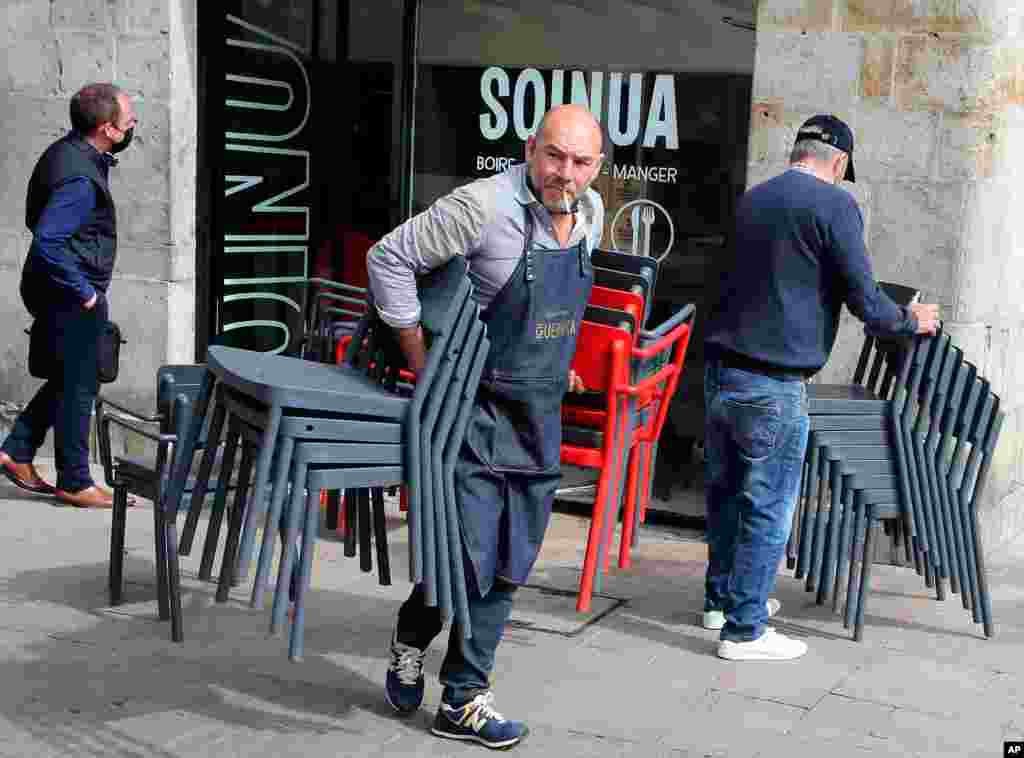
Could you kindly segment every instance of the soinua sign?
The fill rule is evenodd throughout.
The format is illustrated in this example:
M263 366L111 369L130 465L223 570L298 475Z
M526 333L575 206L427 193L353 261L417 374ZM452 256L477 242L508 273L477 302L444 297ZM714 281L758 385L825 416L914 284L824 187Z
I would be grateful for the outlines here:
M480 92L483 103L488 111L479 115L480 134L488 140L498 140L505 136L511 123L516 135L524 142L536 129L544 113L551 107L565 103L577 103L589 108L599 121L603 121L604 87L608 88L607 124L610 141L617 146L628 146L639 142L643 147L650 148L660 145L673 150L679 148L675 85L675 78L669 74L654 75L650 101L646 114L642 112L643 94L648 74L615 72L607 75L603 72L591 72L589 91L586 71L571 71L567 88L565 70L552 70L550 92L544 77L539 70L532 68L523 69L512 83L509 73L499 67L489 67L481 75ZM532 112L527 113L527 93L532 94Z

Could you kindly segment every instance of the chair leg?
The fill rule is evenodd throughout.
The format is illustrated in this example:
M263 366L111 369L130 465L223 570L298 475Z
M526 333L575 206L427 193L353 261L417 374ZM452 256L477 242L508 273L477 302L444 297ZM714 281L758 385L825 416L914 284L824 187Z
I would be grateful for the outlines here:
M172 641L179 643L183 642L183 630L181 596L180 566L177 551L172 548L177 543L177 530L173 512L164 519L165 527L165 541L168 546L167 559L168 586L170 598L170 611L172 631Z
M236 509L241 511L243 528L248 518L248 509L255 507L250 492L256 457L256 448L250 444L246 444L244 448L237 481L234 501L232 507L232 514ZM238 554L241 544L241 535L235 535L235 541L231 542L231 534L229 531L228 542L233 545L232 554L230 580L232 588L240 583Z
M805 588L806 592L815 592L819 578L819 572L821 564L821 553L824 548L826 521L826 513L824 504L826 485L832 487L832 469L838 467L829 462L826 458L821 458L821 470L818 480L818 494L812 530L809 541L811 546L807 569Z
M639 525L646 523L646 517L649 506L651 494L653 490L653 481L656 462L657 444L646 443L641 447L643 465L641 479L638 485L640 495L638 499L635 528L631 548L637 547L639 536Z
M358 489L350 489L345 492L344 502L345 514L344 537L344 555L347 557L355 557L357 553L357 535L356 531L358 519L357 512L358 501L360 494Z
M258 551L257 565L250 602L251 607L258 609L262 607L264 594L269 582L275 542L275 532L283 537L286 520L284 504L290 490L289 476L295 444L295 437L287 436L282 439L276 454L274 480L271 489L271 497L264 524L263 538ZM322 501L325 493L321 492L320 496Z
M595 581L598 565L598 545L604 532L603 525L605 510L604 505L610 484L608 475L602 475L600 481L590 524L586 546L585 555L577 604L577 611L583 613L590 612Z
M206 444L191 495L189 509L182 532L179 553L186 556L190 554L194 536L207 492L209 480L222 435L226 412L224 405L220 401L221 388L217 387L213 400L214 408ZM222 467L230 476L231 466Z
M233 506L231 510L225 547L222 559L221 570L215 600L219 603L226 602L229 598L229 594L235 578L235 556L239 548L240 535L245 514L247 501L244 484L247 489L251 466L247 467L243 466L240 471ZM244 450L243 461L247 457ZM249 507L254 507L252 503L248 502Z
M153 513L154 521L155 563L159 620L168 620L170 616L170 610L168 594L168 587L167 554L170 546L167 544L165 531L159 505L154 503Z
M803 495L806 487L807 471L806 459L801 468L801 476L796 503L785 551L787 570L795 570L797 563L797 558L804 499Z
M371 520L371 488L360 489L358 522L359 536L360 569L365 573L372 571L371 538L372 525ZM374 493L381 488L373 488Z
M844 628L849 629L853 624L858 601L858 586L856 582L857 575L854 570L859 555L859 568L862 575L864 568L864 556L861 552L864 548L861 537L865 530L865 509L862 505L855 508L853 535L853 541L851 553L851 565L847 588L847 595L844 614Z
M637 512L637 485L639 480L640 458L639 446L635 446L630 453L630 457L626 487L626 502L623 517L622 531L620 536L619 567L623 569L631 568L631 559L630 550L634 542L635 527Z
M292 662L301 662L304 655L304 639L305 599L311 583L312 564L314 559L316 539L319 523L319 511L316 493L310 492L307 498L305 512L305 524L303 532L298 585L296 589L294 621L291 632L289 657Z
M127 487L125 483L119 480L115 480L113 490L113 506L111 536L109 574L109 601L111 606L121 605L123 598L123 576L127 502Z
M374 488L373 493L373 505L374 539L376 549L379 584L383 586L391 586L388 540L383 492L380 488Z
M326 523L327 529L336 532L339 527L341 512L341 492L337 490L327 491L327 502Z
M240 434L236 423L232 421L229 425L222 462L213 504L208 520L207 529L198 577L203 581L210 581L227 501L227 491L233 471L240 439ZM187 521L184 530L188 529ZM186 539L183 533L182 542Z
M868 507L867 528L865 534L864 558L862 564L860 589L857 603L853 639L857 642L862 641L866 605L868 593L869 593L875 543L878 526L875 522L871 507Z
M295 544L302 520L304 498L303 493L306 483L307 465L294 463L290 477L291 485L290 500L285 514L287 521L281 539L281 549L276 587L272 607L270 629L270 634L275 636L282 627L286 620L292 575L295 564Z
M852 489L847 489L843 500L839 544L837 555L837 570L833 589L832 608L833 613L839 613L840 599L850 571L852 558L851 553L853 546L853 512L854 508L853 493Z
M817 496L818 488L822 486L819 474L819 447L813 444L808 451L806 473L802 484L804 497L799 532L800 539L797 546L797 558L793 577L798 580L805 578L809 565L814 519L814 512L812 504Z

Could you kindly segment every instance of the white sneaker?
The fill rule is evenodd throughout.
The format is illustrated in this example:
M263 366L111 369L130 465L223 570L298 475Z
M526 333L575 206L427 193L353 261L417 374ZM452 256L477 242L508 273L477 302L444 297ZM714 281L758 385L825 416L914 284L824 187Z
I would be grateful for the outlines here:
M702 625L705 629L714 630L719 630L723 628L726 622L724 611L718 610L705 611L702 616ZM769 598L766 603L769 618L776 615L781 607L781 602L774 598Z
M802 656L809 650L805 642L787 637L777 632L771 627L766 627L765 632L756 640L744 642L723 641L719 643L717 654L720 658L739 661L762 660L792 660Z

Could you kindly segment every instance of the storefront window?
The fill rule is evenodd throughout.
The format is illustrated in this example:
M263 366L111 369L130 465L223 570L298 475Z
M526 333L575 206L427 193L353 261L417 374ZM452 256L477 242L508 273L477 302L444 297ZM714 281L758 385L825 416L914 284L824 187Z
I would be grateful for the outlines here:
M295 352L301 333L305 280L318 276L366 286L365 251L399 222L461 184L498 172L523 159L524 144L549 106L570 101L587 105L604 127L606 160L595 185L607 208L602 247L663 258L652 316L656 322L682 303L695 302L699 311L684 378L665 431L688 446L702 429L700 330L713 286L707 265L729 241L734 205L744 187L755 37L748 28L723 22L723 15L752 16L753 0L637 0L633 2L479 0L453 3L440 0L230 0L200 6L200 167L197 349L215 340L256 350Z
M701 329L714 284L709 265L729 242L735 202L745 185L755 35L748 30L722 21L725 14L753 10L740 0L724 4L710 0L603 3L557 2L449 2L422 0L419 54L413 210L421 210L458 185L500 171L523 159L524 143L549 107L570 102L586 105L604 126L606 163L594 187L603 197L607 210L602 247L663 258L652 316L655 323L686 302L698 306L697 327L688 355L689 367L673 404L664 437L673 460L687 460L703 433ZM670 474L674 481L693 479L685 471Z
M402 2L349 3L324 0L237 0L222 4L204 3L200 34L204 67L202 118L200 223L201 270L204 275L199 312L207 314L197 339L200 352L213 341L256 350L292 353L298 349L309 277L323 277L365 287L365 251L396 222L400 182L394 146L401 132L401 114L394 111L400 78Z

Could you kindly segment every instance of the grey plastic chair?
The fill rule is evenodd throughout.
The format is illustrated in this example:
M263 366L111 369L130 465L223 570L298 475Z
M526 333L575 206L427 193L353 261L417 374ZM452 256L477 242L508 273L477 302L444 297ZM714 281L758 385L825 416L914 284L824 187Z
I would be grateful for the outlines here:
M444 618L454 615L466 637L471 636L462 563L463 552L454 498L445 498L443 452L457 456L487 353L484 325L476 318L477 308L471 303L474 317L465 330L456 328L446 362L438 371L439 379L445 383L445 391L432 390L424 411L423 434L422 462L420 472L423 482L424 524L434 522L424 547L424 584L434 582L433 593ZM344 443L296 442L292 457L292 492L284 543L289 545L301 529L302 545L290 646L291 660L300 660L303 654L305 594L308 589L314 543L319 524L319 501L314 495L320 489L343 489L394 485L410 480L408 465L370 465L383 459L363 443L364 452L358 457L352 456ZM271 623L271 633L276 633L285 620L284 583L291 570L291 556L290 552L282 557ZM463 415L456 425L457 437L445 432L435 435L435 429L451 428L436 423L438 415L445 421ZM469 331L469 338L456 343L463 331Z
M255 471L252 502L258 505L248 510L243 526L238 556L237 580L245 580L252 551L256 520L261 512L269 476L270 460L276 445L281 418L285 409L309 410L341 416L365 417L369 420L388 422L404 421L411 402L387 391L367 376L350 368L329 366L290 358L215 346L210 348L207 362L219 380L267 407L269 412ZM435 342L444 345L471 288L463 270L450 266L439 269L432 281L441 283L440 289L449 295L447 302L437 305L439 316L432 334ZM411 540L414 544L413 572L422 572L417 508L410 508ZM417 501L420 494L414 482L410 482L410 500ZM423 320L426 329L430 326L427 306L425 302ZM412 426L418 426L418 409L410 414ZM412 405L423 402L414 394ZM429 363L424 373L430 374L432 367Z
M654 292L656 288L659 269L659 262L656 258L600 249L594 249L591 253L591 262L594 266L636 275L643 276L650 284L650 291Z
M924 393L931 397L932 406L921 406L921 412L931 417L925 448L932 460L909 463L912 468L932 469L940 487L946 489L946 497L934 491L921 499L923 519L934 524L938 532L946 534L950 576L957 576L965 607L971 609L974 622L983 624L986 637L994 634L982 558L977 541L976 514L977 493L972 483L984 484L983 468L990 460L999 428L998 398L988 392L988 382L976 379L976 368L961 361L957 348L946 349L947 371L940 370L934 391ZM854 640L861 641L878 523L905 520L907 504L903 501L902 475L866 476L866 469L845 480L841 497L844 503L833 609L837 606L840 585L848 584L843 625L854 628ZM842 460L843 472L850 473L867 464L851 460L856 448L829 449L828 454ZM860 552L860 581L852 570L846 572L846 560L855 561ZM930 560L941 566L938 556ZM971 456L963 455L969 445Z

